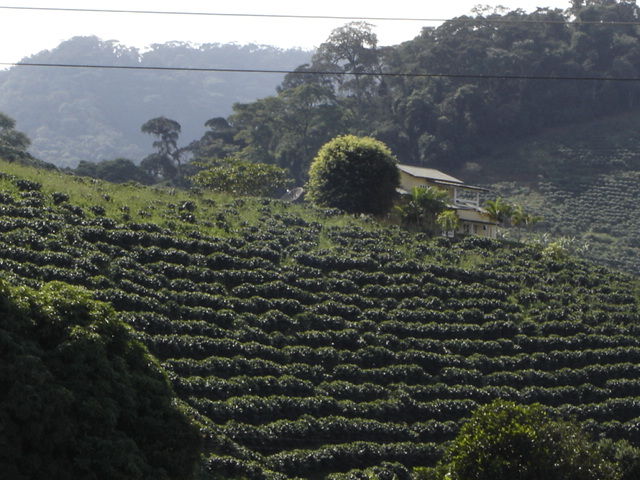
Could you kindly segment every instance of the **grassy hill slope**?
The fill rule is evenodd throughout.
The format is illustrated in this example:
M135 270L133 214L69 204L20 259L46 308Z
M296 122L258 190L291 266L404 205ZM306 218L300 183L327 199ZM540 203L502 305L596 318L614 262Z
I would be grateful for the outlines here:
M640 187L640 114L626 114L599 121L550 131L529 141L504 148L493 157L496 168L476 173L474 181L491 184L494 193L525 206L544 219L535 229L538 233L547 232L554 236L574 237L578 243L588 244L587 257L598 262L634 273L640 273Z
M205 474L270 478L340 478L345 472L373 467L397 471L433 463L440 455L442 442L451 439L471 410L498 397L523 403L540 402L578 419L592 432L639 443L640 349L637 279L543 249L476 238L455 242L435 240L325 210L317 210L265 199L239 199L106 184L2 163L0 186L0 272L12 282L36 287L53 280L82 285L92 291L95 298L112 304L167 369L177 395L195 410L206 437Z

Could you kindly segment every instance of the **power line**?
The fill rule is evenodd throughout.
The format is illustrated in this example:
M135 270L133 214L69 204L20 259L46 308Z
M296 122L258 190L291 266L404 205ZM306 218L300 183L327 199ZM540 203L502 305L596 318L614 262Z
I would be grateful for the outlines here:
M467 23L472 22L482 22L502 24L560 24L583 25L640 25L640 21L625 21L595 20L591 21L573 20L521 19L472 17L440 18L404 17L389 17L326 15L269 14L251 13L236 13L189 11L128 10L124 9L99 9L52 7L0 6L0 9L11 10L90 13L133 14L154 15L235 17L297 19L328 20L390 21L434 22L443 22L454 21Z
M62 12L104 13L164 15L208 16L236 17L274 18L297 19L315 19L338 20L359 20L382 21L412 21L435 22L444 22L448 19L435 19L404 17L382 17L348 16L318 15L273 14L243 13L205 12L138 10L106 9L69 8L45 7L0 6L0 9L27 10L32 10Z
M270 69L254 69L202 67L177 67L130 65L71 64L55 63L24 63L0 62L1 66L52 68L70 68L125 70L160 71L224 73L280 74L317 75L350 76L399 77L426 78L448 78L490 80L523 80L588 81L639 82L640 77L583 76L557 76L529 75L448 73L374 72L356 72L334 71L302 70Z

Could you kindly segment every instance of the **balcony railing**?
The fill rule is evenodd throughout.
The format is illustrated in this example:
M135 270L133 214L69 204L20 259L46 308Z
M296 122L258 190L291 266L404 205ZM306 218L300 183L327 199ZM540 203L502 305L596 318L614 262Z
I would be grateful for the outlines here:
M481 207L480 206L480 197L479 192L475 192L469 195L462 195L458 188L454 188L453 195L453 201L454 205L465 206L477 208Z

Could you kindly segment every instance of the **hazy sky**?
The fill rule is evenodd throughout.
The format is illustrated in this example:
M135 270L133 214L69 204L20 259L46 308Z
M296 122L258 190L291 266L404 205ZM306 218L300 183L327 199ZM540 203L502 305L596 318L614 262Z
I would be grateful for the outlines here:
M255 43L289 47L313 48L323 42L334 28L347 23L347 20L328 20L214 17L210 16L156 15L105 13L66 13L46 11L19 11L0 9L1 26L0 31L0 62L13 62L44 49L52 49L62 41L78 35L96 35L105 40L118 40L126 45L141 47L173 40L200 43ZM475 0L393 0L389 1L361 0L325 0L318 2L299 0L237 0L233 1L189 0L174 1L156 0L0 0L0 6L42 7L181 11L204 12L385 17L449 18L469 13L475 5L488 3ZM425 22L391 21L372 21L381 45L396 44L416 36ZM567 8L570 0L496 0L492 5L499 4L511 9L520 8L530 11L539 6L559 8Z

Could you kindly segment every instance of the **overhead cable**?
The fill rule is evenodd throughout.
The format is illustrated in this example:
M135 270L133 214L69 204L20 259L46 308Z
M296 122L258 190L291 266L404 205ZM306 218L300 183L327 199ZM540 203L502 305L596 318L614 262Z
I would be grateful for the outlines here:
M439 18L368 16L326 15L280 14L225 12L179 11L149 10L103 9L52 7L37 7L0 5L0 9L11 10L60 12L129 14L160 15L201 16L269 18L327 20L389 21L434 22L479 22L513 24L549 24L594 25L640 25L640 21L591 20L566 20L532 19L494 18L464 16L452 18Z
M88 69L131 70L154 71L229 73L274 74L318 75L335 76L358 76L391 77L436 78L451 78L489 80L521 80L588 81L639 82L640 77L585 76L562 76L493 74L453 73L394 72L360 72L317 70L304 70L232 68L198 67L177 67L159 66L125 65L77 64L22 62L17 63L11 62L0 62L1 66L53 68Z

